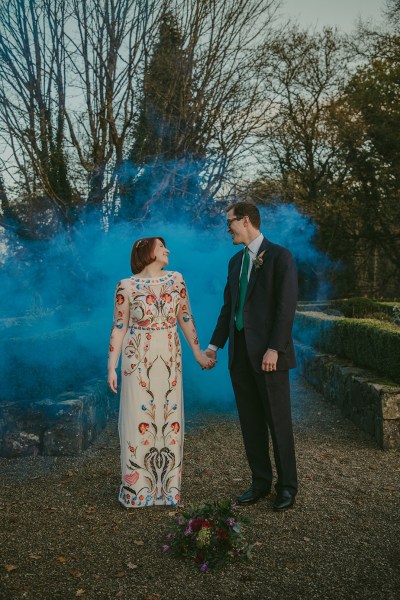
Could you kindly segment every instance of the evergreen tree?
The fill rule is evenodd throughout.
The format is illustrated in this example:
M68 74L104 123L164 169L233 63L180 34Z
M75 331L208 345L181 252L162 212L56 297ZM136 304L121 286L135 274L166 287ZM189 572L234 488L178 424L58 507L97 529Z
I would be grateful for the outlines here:
M186 124L185 114L190 95L190 82L187 75L187 67L182 37L175 18L171 12L165 11L161 21L159 31L159 40L155 48L150 62L144 76L143 89L143 96L140 114L135 133L135 142L132 149L130 158L137 164L145 164L159 157L167 160L176 158L183 154L182 138L185 134Z
M130 152L128 174L122 194L123 198L122 206L124 216L130 216L147 209L154 200L161 200L164 205L171 208L187 206L196 201L200 192L199 174L204 150L198 142L192 108L193 102L193 82L192 71L180 29L175 15L166 7L160 20L158 39L144 74L142 99L139 116L133 134L134 142Z

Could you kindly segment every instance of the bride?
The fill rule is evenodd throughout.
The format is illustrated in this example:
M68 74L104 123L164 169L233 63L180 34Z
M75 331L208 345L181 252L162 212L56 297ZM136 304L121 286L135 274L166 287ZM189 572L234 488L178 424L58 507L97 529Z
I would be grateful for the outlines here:
M167 270L169 252L162 237L150 237L137 240L133 246L131 256L132 277L120 281L116 286L114 318L110 341L108 365L108 385L117 394L117 376L116 369L120 354L122 354L119 429L121 452L121 482L118 500L126 507L136 507L162 505L174 505L180 502L183 446L183 431L182 356L177 327L178 323L193 353L195 359L203 369L211 369L215 363L200 349L186 285L181 273Z

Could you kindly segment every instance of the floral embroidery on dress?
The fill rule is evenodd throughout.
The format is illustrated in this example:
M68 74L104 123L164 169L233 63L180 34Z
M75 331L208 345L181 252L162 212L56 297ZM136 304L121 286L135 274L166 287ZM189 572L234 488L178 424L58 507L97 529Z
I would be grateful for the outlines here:
M120 488L119 500L127 507L135 507L157 505L175 505L180 499L183 439L182 374L182 353L177 327L179 319L190 325L190 333L194 343L198 343L196 331L185 283L181 275L175 272L166 272L164 277L147 279L133 276L118 283L116 290L113 330L127 327L121 350L122 364L121 402L119 428L120 432L122 481ZM113 335L110 337L110 353L114 352Z

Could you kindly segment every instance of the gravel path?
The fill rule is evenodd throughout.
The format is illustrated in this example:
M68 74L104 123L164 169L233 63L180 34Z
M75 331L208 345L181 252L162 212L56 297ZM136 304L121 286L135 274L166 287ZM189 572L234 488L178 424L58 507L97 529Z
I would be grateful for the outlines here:
M272 512L273 495L242 511L252 519L245 531L247 540L255 543L252 562L230 564L218 573L199 574L191 564L162 553L163 533L173 510L161 508L135 509L128 511L117 503L116 494L119 481L119 452L116 419L112 422L85 454L76 458L31 458L0 461L3 483L0 496L1 568L0 598L65 599L80 597L87 599L165 600L230 599L308 600L341 599L389 600L400 597L399 558L399 509L400 469L398 452L383 452L299 377L292 382L293 408L301 489L294 509L282 514ZM184 458L183 496L186 504L206 500L233 498L248 487L249 477L236 415L189 415Z

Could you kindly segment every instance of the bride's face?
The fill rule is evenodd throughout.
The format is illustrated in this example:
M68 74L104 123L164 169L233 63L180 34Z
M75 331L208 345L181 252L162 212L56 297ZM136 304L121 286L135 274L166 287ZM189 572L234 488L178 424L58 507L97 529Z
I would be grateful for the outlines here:
M154 246L152 254L153 254L157 262L163 266L169 265L168 264L168 256L170 251L165 247L161 240L157 239Z

